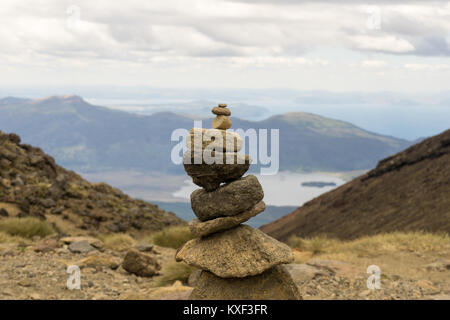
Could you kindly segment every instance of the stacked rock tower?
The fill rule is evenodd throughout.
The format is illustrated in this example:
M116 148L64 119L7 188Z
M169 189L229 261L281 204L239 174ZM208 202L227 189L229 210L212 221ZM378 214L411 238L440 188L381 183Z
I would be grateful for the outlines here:
M197 237L188 242L176 252L176 260L184 262L201 270L196 286L191 295L190 299L299 299L298 290L287 271L281 265L293 262L293 254L288 246L270 237L261 231L241 224L265 210L265 204L262 200L264 196L263 190L257 178L253 175L243 176L249 168L251 160L248 155L238 154L243 144L242 138L237 134L226 130L231 127L230 112L226 104L220 104L211 110L216 116L212 123L213 129L192 128L187 139L188 151L183 155L185 171L192 177L194 183L202 188L195 190L191 195L191 206L197 218L189 222L190 231ZM224 160L212 162L206 158L204 150L213 147L211 154L215 158Z

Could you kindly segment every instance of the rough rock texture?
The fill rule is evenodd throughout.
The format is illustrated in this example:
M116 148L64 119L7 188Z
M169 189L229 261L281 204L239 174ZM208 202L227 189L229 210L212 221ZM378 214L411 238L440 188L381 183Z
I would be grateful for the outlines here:
M216 115L218 115L231 116L231 112L228 108L224 107L215 107L212 109L212 113Z
M225 130L230 128L232 124L231 120L227 116L223 115L220 115L213 119L212 123L212 127L215 129L220 129Z
M202 271L195 288L189 298L195 300L268 300L272 299L283 300L297 300L302 298L297 287L288 272L279 266L277 266L259 275L242 278L231 278L226 279L220 278L211 273L206 271Z
M183 158L184 168L188 175L192 177L194 183L208 191L212 191L218 188L221 183L233 181L242 177L249 168L251 161L250 156L234 153L225 153L215 152L211 154L214 157L220 157L222 160L222 164L218 163L209 164L204 161L202 152L194 152L188 151L184 153ZM200 164L195 164L196 158L202 161Z
M127 253L123 261L122 266L125 270L138 276L145 277L151 277L158 273L161 268L156 259L149 255L141 252L135 249L130 249Z
M260 213L264 211L266 206L262 200L252 208L237 215L228 217L223 217L210 220L203 222L197 219L194 219L189 222L189 227L192 234L197 237L207 236L207 235L232 228L246 221Z
M203 221L225 216L233 216L251 208L263 199L264 193L260 183L254 175L249 175L245 177L222 186L216 190L211 192L208 192L202 189L195 190L191 195L191 205L194 212L199 219Z
M357 178L306 203L301 207L293 212L269 224L262 226L261 230L278 239L285 240L292 235L303 237L311 237L321 235L326 235L331 238L348 239L353 239L364 236L399 231L408 232L412 231L441 232L450 233L450 129L438 135L427 139L401 152L380 161L376 168Z
M243 142L242 138L236 133L218 129L194 128L190 130L189 134L186 139L186 143L188 147L192 150L200 149L204 149L209 146L209 148L215 148L216 151L232 152L236 152L242 149Z
M100 253L98 254L92 254L80 260L76 263L81 269L86 268L103 268L103 267L115 270L120 266L120 262L121 262L120 258L107 254Z
M176 254L176 259L203 270L207 270L222 278L240 278L259 274L270 268L279 264L288 263L293 262L293 255L290 248L286 245L268 236L259 230L250 227L245 225L241 225L235 228L210 235L206 237L191 240L184 245Z

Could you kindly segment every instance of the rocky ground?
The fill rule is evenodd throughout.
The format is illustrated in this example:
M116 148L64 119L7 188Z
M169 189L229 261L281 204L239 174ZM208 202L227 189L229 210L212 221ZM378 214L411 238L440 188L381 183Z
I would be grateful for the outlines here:
M20 244L0 244L1 263L0 268L0 299L187 299L192 291L192 287L177 281L161 287L157 280L162 276L161 271L152 277L141 277L126 271L122 265L127 251L116 251L104 249L100 240L89 240L90 246L89 252L83 252L85 243L74 245L60 240L58 241L42 241L30 246L24 246ZM364 271L367 266L357 266L342 261L324 259L319 256L306 259L305 263L293 264L288 266L304 300L319 299L450 299L450 261L439 257L432 259L428 257L416 265L410 267L423 271L419 279L400 274L381 274L381 290L368 290L366 283L369 275ZM139 252L154 258L160 266L174 260L175 249L151 245L141 247ZM81 290L69 290L66 283L70 275L66 272L68 265L78 265L81 270ZM308 255L308 252L293 251L295 255ZM191 286L195 281L195 277L191 276Z
M34 247L23 247L16 245L7 245L3 244L0 248L1 263L0 268L0 299L177 299L186 298L190 293L192 288L182 285L179 281L168 287L156 287L158 276L152 277L141 277L126 271L122 266L122 262L126 253L107 250L95 250L85 253L75 253L70 250L67 245L47 252L36 252ZM149 246L153 249L146 254L153 256L161 265L173 260L175 249L153 246ZM81 290L69 290L66 285L70 275L66 272L69 265L79 265L81 272Z

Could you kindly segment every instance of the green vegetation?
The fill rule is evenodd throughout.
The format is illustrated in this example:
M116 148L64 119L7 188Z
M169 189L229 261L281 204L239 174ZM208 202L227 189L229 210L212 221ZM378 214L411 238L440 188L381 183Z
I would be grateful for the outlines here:
M189 277L189 275L196 269L188 265L183 262L177 262L173 261L164 265L161 271L162 275L158 278L157 283L158 286L164 286L169 285L178 280L186 284Z
M160 246L174 248L178 248L185 243L190 240L194 238L187 226L174 226L172 227L164 228L164 229L156 233L152 236L153 243Z
M81 199L86 198L89 196L89 191L77 184L73 183L71 183L66 191L67 195L70 197L77 198Z
M116 233L118 234L113 234L103 235L99 236L99 240L100 239L104 242L105 248L112 250L120 251L124 251L127 250L132 247L136 244L136 242L130 235L123 233Z
M0 234L0 243L17 243L26 242L27 239L22 238L17 236L12 236L9 234L5 232L1 231Z
M0 231L7 234L11 236L17 236L25 238L31 238L35 236L45 237L55 233L54 228L50 224L45 221L32 217L27 217L23 218L8 218L0 220Z

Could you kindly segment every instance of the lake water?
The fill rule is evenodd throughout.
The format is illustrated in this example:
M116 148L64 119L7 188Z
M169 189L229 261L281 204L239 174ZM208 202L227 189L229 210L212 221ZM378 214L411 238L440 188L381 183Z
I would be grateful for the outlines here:
M264 190L264 200L267 205L280 206L299 206L308 201L345 183L344 180L334 176L321 173L302 173L280 172L278 174L269 176L267 175L256 175ZM190 179L186 179L183 186L180 189L173 193L173 196L177 198L189 199L191 193L199 187L194 185ZM336 184L336 186L318 187L309 187L301 186L303 182L313 182L332 182Z

